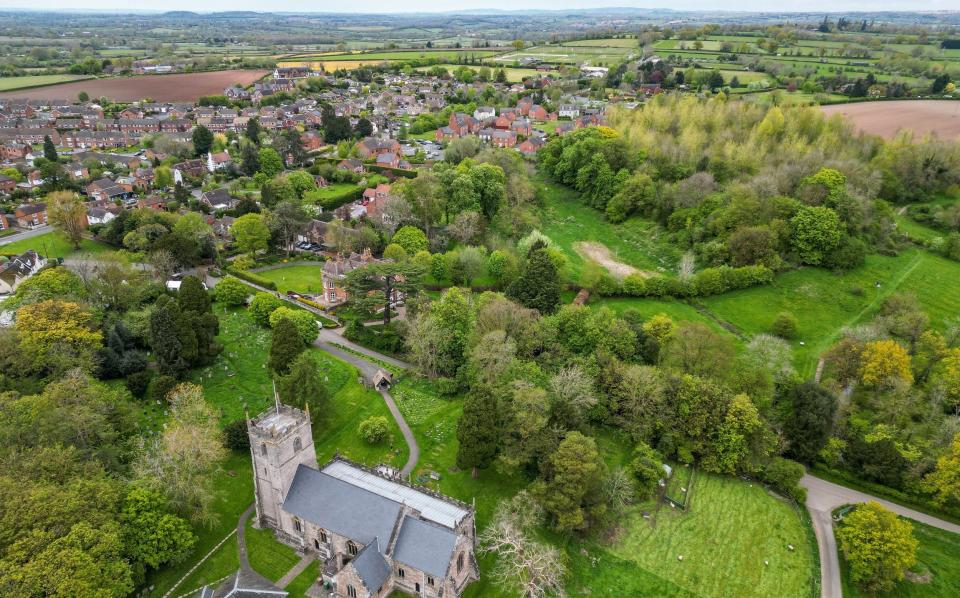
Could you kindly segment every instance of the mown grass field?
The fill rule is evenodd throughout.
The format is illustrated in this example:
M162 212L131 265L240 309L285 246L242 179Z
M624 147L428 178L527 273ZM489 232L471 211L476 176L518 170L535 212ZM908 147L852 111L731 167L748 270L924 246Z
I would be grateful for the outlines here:
M257 275L275 282L279 291L285 294L289 289L301 293L320 294L323 290L321 277L322 265L289 265L281 267L257 272Z
M673 596L680 597L773 596L810 597L813 586L812 549L804 524L793 506L766 493L761 486L732 478L698 475L689 512L681 514L660 507L653 522L643 519L641 510L654 508L649 504L633 507L613 539L565 539L543 529L543 538L561 547L568 561L567 593L572 596ZM522 476L505 474L493 468L481 472L477 480L471 479L470 472L453 469L457 447L455 426L463 405L460 398L447 399L438 396L428 382L409 378L393 386L392 393L422 447L421 461L413 478L432 470L441 474L440 482L425 480L425 484L467 502L476 501L478 531L488 523L498 501L511 496L529 483ZM609 467L624 466L630 459L631 444L624 438L608 434L596 438ZM481 580L468 588L467 597L513 597L516 593L496 586L488 573L495 562L491 557L480 558ZM686 555L683 562L676 561L678 553ZM795 551L789 551L786 544L793 544Z
M868 594L859 589L849 577L849 569L841 554L841 566L843 595L848 598L859 598L867 596L909 598L944 598L960 596L960 535L932 527L912 520L914 535L920 542L917 554L918 563L912 569L920 575L931 575L929 583L923 583L905 580L897 584L891 591L878 594Z
M0 254L8 255L19 254L32 249L48 258L62 258L67 256L78 257L83 254L99 255L114 251L112 247L100 242L89 239L82 239L79 250L74 249L73 244L64 235L59 232L52 231L29 238L17 240L14 236L0 243Z
M541 231L552 239L564 252L570 261L572 280L578 280L586 260L573 248L577 242L592 241L606 245L617 260L644 271L666 273L674 273L681 257L680 251L666 240L666 233L655 223L638 218L632 218L623 223L614 225L606 221L602 213L581 203L576 192L557 184L540 179L537 183L544 200Z

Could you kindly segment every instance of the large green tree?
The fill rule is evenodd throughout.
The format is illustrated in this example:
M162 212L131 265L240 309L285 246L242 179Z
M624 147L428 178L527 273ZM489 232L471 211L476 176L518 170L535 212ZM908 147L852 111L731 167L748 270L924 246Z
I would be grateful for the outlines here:
M869 502L858 506L846 516L836 532L839 547L849 566L851 580L870 593L891 590L895 583L903 579L905 571L915 563L918 543L914 537L912 524L875 502Z
M789 443L788 452L791 457L805 463L813 463L829 439L833 429L837 406L836 397L829 391L813 381L808 381L785 390L783 397L788 414L783 423L783 433Z
M289 318L284 317L279 319L273 329L273 335L268 358L268 368L277 375L284 375L288 373L292 364L299 355L305 351L306 347L294 322Z
M457 466L462 469L471 468L472 477L476 479L478 470L487 468L499 452L500 428L496 398L487 390L479 387L473 389L464 401L463 412L457 426L458 451L456 457Z
M606 468L593 439L575 431L568 433L548 460L544 472L544 479L535 492L544 508L551 517L555 528L560 531L567 532L586 529L593 520L604 515L602 491Z
M526 307L536 309L543 315L553 314L559 306L561 285L557 267L546 248L541 245L534 245L529 254L526 265L521 274L507 289L507 296Z
M301 408L309 406L313 420L324 417L329 407L329 392L323 378L321 367L316 358L309 351L305 351L296 357L291 365L288 373L277 380L277 388L281 398L284 402Z
M211 131L203 125L197 125L192 132L192 140L195 156L201 157L206 155L212 148L214 139Z
M385 263L374 263L349 271L344 284L350 296L350 301L361 310L372 313L382 310L384 324L389 326L391 319L389 304L397 297L413 297L421 287L424 270L418 264L410 262L387 262Z

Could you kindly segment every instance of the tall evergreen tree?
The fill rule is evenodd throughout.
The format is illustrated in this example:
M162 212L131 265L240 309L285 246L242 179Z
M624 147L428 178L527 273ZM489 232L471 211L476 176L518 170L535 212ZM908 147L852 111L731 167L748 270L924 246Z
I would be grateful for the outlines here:
M49 135L45 135L43 141L43 146L44 158L52 162L59 162L59 157L56 148Z
M245 132L248 139L255 144L259 144L259 136L261 131L261 127L258 118L250 118L247 122Z
M499 432L500 428L496 400L488 390L476 387L466 398L462 415L458 423L457 434L459 444L456 460L457 467L462 469L471 468L473 478L477 477L478 469L487 469L499 452Z
M306 348L295 324L288 318L282 318L273 329L273 336L268 359L268 368L277 375L286 375L290 370L291 366L295 360Z
M315 358L308 352L304 351L291 363L289 373L279 378L277 382L277 388L281 398L285 403L294 405L301 408L308 404L313 419L315 420L326 412L329 399L329 392L322 378L320 367Z
M241 169L247 176L253 176L260 168L258 149L256 145L252 143L249 143L244 146L242 152Z
M211 313L211 300L209 294L198 277L194 276L186 276L182 282L178 294L178 305L183 312L190 311L196 312L198 314Z
M789 414L784 422L783 432L789 442L788 453L792 458L805 463L812 463L831 435L837 406L837 401L833 394L815 382L809 381L790 389L788 395L791 404Z
M150 317L150 331L151 347L155 355L161 374L179 377L185 372L188 366L182 355L183 345L178 324L180 317L180 311L174 299L165 295L158 298Z
M212 147L213 143L213 134L208 128L203 125L197 125L192 134L192 140L194 147L194 152L196 156L201 157L206 155Z
M528 308L537 309L543 315L552 314L558 308L560 301L560 280L557 268L543 244L538 242L531 248L526 266L522 274L507 288L507 296Z

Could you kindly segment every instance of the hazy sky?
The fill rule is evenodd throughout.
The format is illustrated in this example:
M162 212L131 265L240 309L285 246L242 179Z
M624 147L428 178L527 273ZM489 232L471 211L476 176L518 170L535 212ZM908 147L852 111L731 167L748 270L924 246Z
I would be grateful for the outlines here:
M403 12L493 8L498 9L562 9L619 6L642 7L667 7L680 10L718 10L827 12L895 10L914 11L945 10L960 10L960 2L953 0L784 0L777 2L766 0L605 0L528 0L520 4L514 0L450 0L442 2L426 0L353 0L346 2L291 0L209 0L201 2L194 0L162 0L156 3L144 2L138 3L122 0L0 0L0 8L22 8L46 10L69 9L136 9L155 8L161 10L191 10L201 12L229 10L248 10L302 12Z

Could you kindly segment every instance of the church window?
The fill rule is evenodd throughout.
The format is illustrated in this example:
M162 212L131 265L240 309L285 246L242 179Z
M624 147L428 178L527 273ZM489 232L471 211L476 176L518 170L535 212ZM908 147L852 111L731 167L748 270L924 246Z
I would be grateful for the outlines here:
M398 571L398 575L401 579L405 578L405 571L403 568L399 568Z
M318 539L314 539L314 543L315 549L319 550L320 548L320 540Z
M320 541L324 543L328 543L329 541L327 535L325 531L322 530L318 533L320 533Z
M358 555L358 548L356 544L352 542L348 542L347 548L349 555L354 556Z
M300 451L302 448L302 444L301 440L298 436L294 441L294 451Z
M419 583L415 583L415 590L418 594L419 593L421 592L421 588Z
M357 595L356 590L352 585L348 585L347 588L347 594L349 598L357 598Z
M458 555L457 562L457 571L459 574L462 570L464 561L464 556L462 552Z
M433 577L429 577L428 575L427 580L427 584L432 587L435 585L435 582Z
M297 532L302 532L302 526L301 522L298 518L294 518L294 526Z

